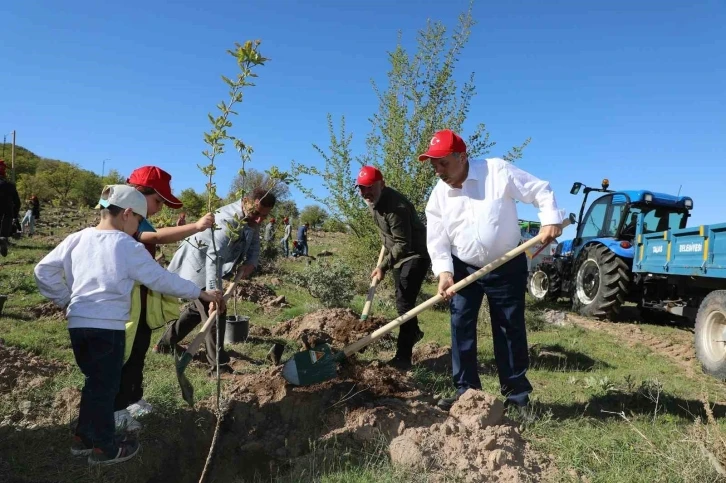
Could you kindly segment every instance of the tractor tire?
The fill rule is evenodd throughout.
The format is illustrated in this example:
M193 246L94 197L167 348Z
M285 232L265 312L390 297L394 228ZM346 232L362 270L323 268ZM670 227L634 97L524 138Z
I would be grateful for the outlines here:
M535 270L528 277L527 285L529 294L537 301L556 301L560 295L561 289L561 277L555 266L551 264L543 263L537 266Z
M722 381L726 379L726 344L724 334L726 330L726 290L716 290L707 295L702 302L697 313L695 328L695 348L697 357L702 366L704 372Z
M584 249L580 257L573 284L572 297L573 311L585 316L601 319L609 319L614 320L618 315L627 295L631 277L630 271L625 261L603 245L593 245Z

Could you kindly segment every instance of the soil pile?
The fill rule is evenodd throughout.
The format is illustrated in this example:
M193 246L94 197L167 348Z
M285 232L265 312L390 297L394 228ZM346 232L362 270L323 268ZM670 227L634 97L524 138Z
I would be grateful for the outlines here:
M236 294L240 299L252 302L260 305L266 308L281 307L289 306L284 296L277 296L274 290L267 285L247 280L240 281L236 289Z
M71 369L66 364L41 358L21 349L10 347L0 341L0 403L10 405L15 409L0 422L0 426L13 426L32 429L49 422L67 422L70 418L72 412L76 411L80 398L80 392L74 388L66 388L55 394L53 400L48 400L47 396L42 396L42 391L35 397L34 392L45 384L52 378Z
M45 302L31 308L30 311L34 317L39 318L43 317L46 318L50 318L56 320L65 320L65 313L63 309L51 302Z
M360 320L359 315L349 309L324 309L291 319L275 326L271 331L274 336L295 340L301 340L305 346L313 346L321 342L329 343L337 347L348 345L371 333L390 321L379 317L372 317L365 320ZM388 334L378 340L393 340L392 335Z
M5 394L11 392L17 387L21 387L24 389L38 387L44 384L48 379L68 369L66 365L59 362L51 361L36 356L24 350L8 346L0 341L0 394Z
M504 408L501 401L481 391L469 390L454 404L448 417L442 422L438 422L426 427L414 427L407 429L392 441L389 448L391 459L394 464L436 473L461 475L467 482L502 481L531 481L543 471L516 427L504 423Z
M430 475L430 482L457 474L470 481L518 481L537 480L541 470L515 427L504 418L502 402L479 391L471 391L455 405L450 414L438 409L430 396L420 390L408 376L377 361L368 363L347 363L340 368L339 377L334 380L312 386L298 387L287 384L282 377L280 368L270 368L260 373L230 376L228 388L229 409L226 417L220 459L239 461L237 465L216 466L214 477L220 481L235 478L269 477L273 473L283 472L293 478L309 479L323 471L332 463L341 465L341 454L353 462L365 458L365 453L383 444L389 445L392 461Z

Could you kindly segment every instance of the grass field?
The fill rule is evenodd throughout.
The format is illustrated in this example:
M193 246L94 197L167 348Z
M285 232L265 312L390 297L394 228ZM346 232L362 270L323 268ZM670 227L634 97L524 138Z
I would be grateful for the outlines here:
M726 386L702 374L694 358L667 355L654 341L664 341L667 347L679 346L686 355L693 336L687 326L637 324L639 341L632 339L633 324L611 323L600 327L571 315L562 327L546 322L545 310L567 311L567 305L546 306L529 303L527 314L531 360L530 379L534 386L534 421L521 422L523 435L539 453L550 458L554 465L542 478L551 481L625 482L681 481L696 482L726 481L721 464L726 463L726 445L723 440ZM68 457L69 432L67 427L74 410L62 396L71 388L81 388L83 380L74 362L64 320L52 312L37 291L32 276L33 265L62 238L64 227L54 229L40 225L41 236L15 241L8 258L0 259L0 293L9 296L0 320L0 337L7 347L22 349L37 357L31 365L43 366L44 361L58 361L51 372L42 373L30 383L12 387L0 386L0 481L65 482L88 481L197 481L211 441L215 418L211 410L216 383L199 364L187 369L198 397L207 401L191 411L181 399L171 358L148 353L145 376L145 397L155 408L153 413L141 419L145 426L141 439L143 454L136 461L101 471L90 470L84 462ZM427 475L396 468L389 462L386 444L352 459L342 450L305 481L334 482L427 481ZM289 307L270 311L250 302L239 302L237 311L250 317L253 326L270 328L279 322L320 309L320 302L290 282L287 274L305 269L305 260L285 260L277 264L276 272L255 278L286 297ZM498 396L498 385L488 324L484 312L479 329L479 353L480 371L485 391ZM448 312L429 311L419 316L426 342L450 345ZM448 375L417 366L413 373L418 385L430 394L449 394L454 391ZM249 360L243 371L262 374L269 344L253 340L229 348ZM311 256L328 249L335 257L344 252L345 236L329 235L311 238ZM372 310L377 315L392 318L396 316L390 288L382 287ZM391 358L391 347L378 345L362 355L365 360ZM286 472L271 470L265 480L292 481ZM351 302L351 308L359 313L365 300L362 292ZM220 459L214 466L237 465L235 459ZM297 348L290 340L283 358L289 357ZM6 372L7 360L0 360L0 380ZM434 287L428 284L422 292L434 294Z

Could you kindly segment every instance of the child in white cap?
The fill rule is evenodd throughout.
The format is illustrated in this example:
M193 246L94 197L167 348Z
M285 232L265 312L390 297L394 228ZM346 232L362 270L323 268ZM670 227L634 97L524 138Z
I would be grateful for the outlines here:
M34 274L40 293L65 309L71 342L77 364L85 376L78 423L71 449L73 456L88 455L89 464L113 464L128 460L137 454L139 447L138 441L128 439L119 440L115 437L114 400L120 381L125 346L125 325L130 316L131 294L136 281L155 291L182 298L221 302L221 291L203 291L193 283L167 271L154 261L145 247L131 236L142 226L152 230L146 221L147 205L144 195L132 187L124 185L105 186L97 208L101 208L101 220L97 226L71 234L35 266Z

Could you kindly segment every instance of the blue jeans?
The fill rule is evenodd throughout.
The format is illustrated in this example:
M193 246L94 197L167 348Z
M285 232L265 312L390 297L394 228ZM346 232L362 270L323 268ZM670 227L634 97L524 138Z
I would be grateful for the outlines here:
M303 256L308 256L308 241L306 240L302 240L304 241L299 241L299 243L301 247L301 251Z
M69 328L71 342L76 362L85 377L85 383L82 390L78 423L76 433L86 445L102 449L107 456L115 456L117 449L114 439L115 430L114 411L114 401L120 385L125 345L125 331L90 328Z
M282 238L281 241L281 247L283 255L283 256L288 257L289 255L289 242L288 238Z
M478 314L485 294L489 303L495 360L497 366L501 391L504 396L516 403L521 404L527 400L532 387L526 376L529 363L529 358L524 313L527 272L526 256L522 254L460 290L451 300L451 324L453 381L459 394L463 394L468 388L482 389L478 373L477 352L477 334L476 330ZM453 256L455 283L479 269L463 262Z

